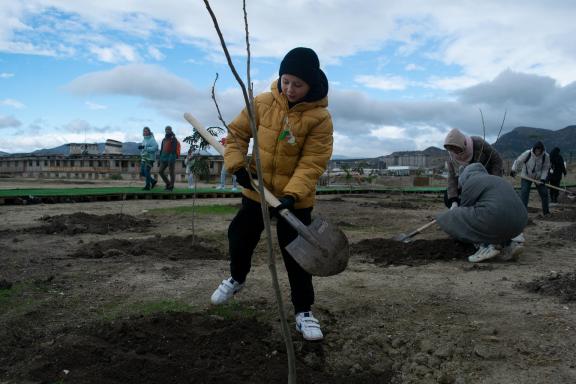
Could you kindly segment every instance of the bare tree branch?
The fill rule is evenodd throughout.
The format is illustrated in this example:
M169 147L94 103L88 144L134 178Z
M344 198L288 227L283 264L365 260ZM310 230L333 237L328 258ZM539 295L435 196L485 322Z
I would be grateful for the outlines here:
M243 0L243 7L245 26L247 52L247 79L249 86L248 90L237 72L233 63L215 15L211 8L208 0L204 0L207 9L210 14L230 68L242 90L247 110L254 142L253 153L253 158L256 164L256 169L259 181L258 187L261 203L261 209L266 233L268 254L269 268L277 301L278 310L281 322L282 332L286 344L288 359L288 384L296 384L295 354L286 317L282 296L278 280L273 250L270 219L266 202L264 198L264 189L262 168L259 154L259 150L253 94L253 89L250 78L250 51L248 25L246 6L246 1ZM213 92L213 99L216 100Z

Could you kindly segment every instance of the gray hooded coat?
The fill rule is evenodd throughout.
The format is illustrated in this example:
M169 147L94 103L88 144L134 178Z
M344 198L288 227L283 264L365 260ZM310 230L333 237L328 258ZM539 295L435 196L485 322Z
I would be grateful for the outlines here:
M510 183L501 177L489 175L483 165L479 163L474 163L465 167L459 178L459 183L462 189L460 206L437 215L436 219L441 228L451 236L461 241L475 243L501 244L520 234L523 230L527 223L528 217L527 211L518 195Z

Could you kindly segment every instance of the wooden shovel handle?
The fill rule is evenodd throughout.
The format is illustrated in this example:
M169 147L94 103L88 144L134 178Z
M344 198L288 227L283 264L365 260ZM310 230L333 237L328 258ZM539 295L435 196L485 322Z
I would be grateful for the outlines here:
M536 184L542 184L547 187L553 189L559 190L569 194L573 194L575 193L567 190L568 189L563 189L537 180L524 176L521 175L520 177L525 180L533 182Z
M324 251L324 247L319 242L309 229L291 212L287 209L284 209L279 212L282 217L301 235L310 243ZM185 113L184 117L198 132L198 133L211 144L220 155L224 156L225 150L224 146L213 136L206 129L194 116L189 113ZM276 207L282 203L263 185L264 197L269 206ZM256 191L259 191L257 180L251 179L251 183Z

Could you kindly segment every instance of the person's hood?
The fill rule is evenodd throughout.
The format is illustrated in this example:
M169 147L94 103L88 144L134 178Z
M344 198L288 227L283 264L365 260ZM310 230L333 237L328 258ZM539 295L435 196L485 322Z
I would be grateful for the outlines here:
M531 151L533 156L539 157L545 154L545 147L542 141L537 141L532 148L532 150ZM540 155L536 155L534 151L537 149L541 149L542 150Z
M464 134L456 128L453 128L447 135L444 142L444 146L451 145L459 148L463 151L459 154L457 154L450 152L450 156L460 163L464 165L469 163L473 156L473 143L471 137Z
M559 147L555 147L555 149L554 147L550 153L550 157L553 158L554 158L560 155L560 149Z
M469 179L476 176L488 174L486 168L480 163L472 163L464 168L459 177L458 181L459 187L463 187Z

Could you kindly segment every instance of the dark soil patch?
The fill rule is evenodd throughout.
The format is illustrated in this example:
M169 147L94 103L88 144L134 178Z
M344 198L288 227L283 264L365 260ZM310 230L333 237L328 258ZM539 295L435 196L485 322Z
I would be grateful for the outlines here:
M550 237L554 238L558 238L564 240L571 241L575 241L576 239L576 224L572 224L550 233Z
M162 314L138 317L75 329L55 337L51 346L37 350L28 379L38 380L44 383L66 382L81 384L152 384L204 383L208 384L247 383L257 384L282 383L287 381L287 360L283 343L272 332L271 328L255 319L229 319L199 314L169 312ZM327 372L323 359L312 366L307 364L301 350L297 357L297 374L299 383L390 383L392 372L376 375L367 372L361 375L335 375Z
M372 208L379 209L383 208L402 209L407 209L411 210L420 209L426 209L430 207L425 204L421 204L403 201L381 201L373 203L372 202L360 203L359 206Z
M576 301L576 272L572 272L568 273L553 273L547 276L539 278L531 282L523 283L516 285L531 292L560 297L562 302L567 302Z
M549 215L542 218L542 220L548 221L561 222L576 222L576 209L568 208L564 209L562 209L558 211L554 211Z
M12 285L12 283L6 280L2 279L0 279L0 290L6 290L11 289Z
M165 258L171 260L185 260L189 259L208 260L223 260L227 259L227 255L223 254L218 250L207 245L204 245L201 240L190 235L185 237L169 236L164 237L158 236L138 240L118 239L112 239L84 245L70 256L77 258L87 258L94 259L116 257L144 256L160 258Z
M450 261L456 259L461 259L466 260L468 256L475 252L473 245L459 242L452 239L424 240L418 240L408 243L387 239L366 239L352 245L351 252L358 254L366 254L373 259L374 263L380 265L407 265L411 266L422 265L437 261Z
M82 233L106 234L110 232L121 231L125 230L140 231L151 226L152 222L148 219L139 219L129 215L121 214L94 215L81 212L77 212L69 215L45 216L39 219L47 224L27 230L27 232L46 234L53 234L64 233L68 235L72 235Z

